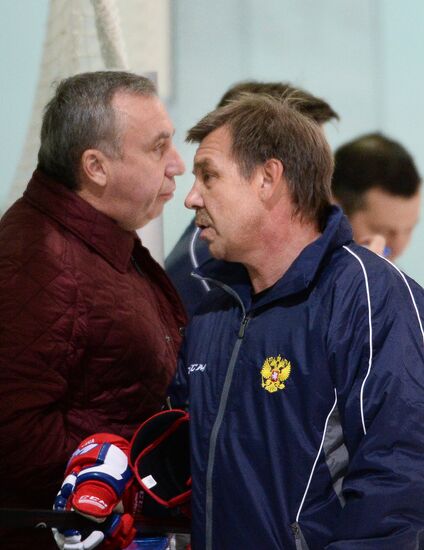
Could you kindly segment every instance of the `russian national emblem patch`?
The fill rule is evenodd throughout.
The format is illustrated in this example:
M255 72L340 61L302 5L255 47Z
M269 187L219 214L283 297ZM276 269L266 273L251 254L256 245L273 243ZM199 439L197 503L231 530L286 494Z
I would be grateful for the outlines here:
M262 379L262 387L268 392L272 393L285 388L284 382L287 380L291 372L291 362L279 355L276 357L270 357L266 358L260 371Z

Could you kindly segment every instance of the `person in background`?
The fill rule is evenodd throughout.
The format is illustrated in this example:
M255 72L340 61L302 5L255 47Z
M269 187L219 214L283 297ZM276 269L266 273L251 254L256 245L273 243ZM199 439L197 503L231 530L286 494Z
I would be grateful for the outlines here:
M142 245L135 231L160 214L175 190L175 177L183 173L184 165L172 142L174 127L152 84L148 79L129 73L105 71L75 75L59 83L54 96L45 108L37 167L23 196L5 214L0 223L0 469L1 489L0 506L11 508L51 508L70 456L81 440L93 433L102 432L113 434L115 443L123 448L139 424L162 408L166 390L174 374L182 327L187 320L180 299L165 273ZM0 536L2 549L44 549L57 548L49 531L3 530Z
M332 184L334 198L342 207L352 225L355 241L372 247L372 240L376 246L375 251L381 253L385 247L385 255L390 259L395 260L403 253L410 241L414 229L419 219L421 197L420 193L421 181L413 158L401 144L379 133L371 133L357 138L339 147L335 153L335 167Z
M209 289L209 284L205 281L199 281L190 276L191 272L205 261L211 257L206 243L198 238L198 230L193 219L189 224L165 261L165 269L178 291L185 305L187 312L190 318ZM293 95L299 99L298 108L301 112L316 121L320 126L332 120L338 120L338 115L327 102L301 89L296 88L287 83L279 82L263 82L251 80L237 83L228 89L219 102L218 107L224 106L244 93L267 94L277 99L281 99L289 95Z

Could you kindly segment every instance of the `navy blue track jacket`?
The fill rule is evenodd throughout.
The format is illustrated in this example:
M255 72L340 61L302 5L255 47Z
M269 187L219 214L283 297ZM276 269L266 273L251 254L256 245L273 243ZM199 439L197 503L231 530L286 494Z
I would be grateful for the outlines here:
M193 550L300 550L408 550L424 548L424 377L423 290L388 261L353 243L349 222L335 206L322 236L305 248L282 278L268 291L252 302L251 285L243 266L214 261L202 265L201 274L213 286L188 327L178 370L171 392L175 404L181 405L188 398L191 418Z

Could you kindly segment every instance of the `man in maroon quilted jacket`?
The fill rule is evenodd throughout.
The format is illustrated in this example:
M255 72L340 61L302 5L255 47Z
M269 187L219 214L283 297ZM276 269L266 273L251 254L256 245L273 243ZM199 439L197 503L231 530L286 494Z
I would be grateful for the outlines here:
M185 315L179 298L164 272L137 238L135 231L160 214L175 189L174 177L184 171L183 163L172 142L173 126L150 81L142 77L122 72L99 72L76 75L60 83L44 114L38 165L23 196L6 213L0 223L0 507L50 508L62 481L67 461L82 439L94 433L109 432L128 439L143 420L160 410L175 367L181 327L185 322ZM1 548L56 549L50 532L43 530L0 533Z

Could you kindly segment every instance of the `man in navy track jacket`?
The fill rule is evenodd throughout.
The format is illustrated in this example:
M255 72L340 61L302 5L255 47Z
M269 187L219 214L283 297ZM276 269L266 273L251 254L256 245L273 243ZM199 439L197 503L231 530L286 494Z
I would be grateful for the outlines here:
M196 273L213 288L196 312L188 328L171 394L175 405L189 404L193 487L192 508L193 550L307 550L408 550L424 548L424 290L387 260L353 243L350 226L341 210L331 204L332 153L319 126L299 113L293 100L279 102L270 98L250 95L210 113L188 132L188 141L200 143L194 161L195 181L185 204L196 211L196 223L216 260L207 261Z
M211 258L206 241L199 239L199 230L192 219L165 261L165 269L176 288L183 302L189 317L189 319L210 288L206 281L194 279L190 276L193 270L207 260ZM333 120L338 120L339 116L325 100L315 96L304 90L285 82L264 82L253 80L247 80L235 84L226 91L216 107L221 107L245 93L265 94L280 99L289 96L295 96L300 100L298 108L301 112L323 126Z

